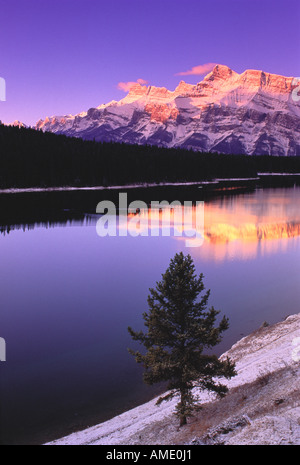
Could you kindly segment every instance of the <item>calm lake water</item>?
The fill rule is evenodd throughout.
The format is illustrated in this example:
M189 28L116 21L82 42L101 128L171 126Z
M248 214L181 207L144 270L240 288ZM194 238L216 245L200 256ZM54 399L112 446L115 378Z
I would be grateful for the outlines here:
M127 330L129 325L136 329L143 328L142 314L147 308L148 287L154 287L176 252L190 253L199 273L203 271L206 288L211 288L210 304L229 317L230 327L216 351L219 355L240 338L259 327L263 322L273 323L299 311L300 291L299 281L300 261L300 187L283 189L260 189L233 195L201 196L201 190L194 190L191 195L195 201L204 199L204 244L200 247L187 247L181 237L146 236L130 237L99 237L96 232L97 217L91 213L95 210L97 193L89 202L89 208L67 208L69 199L56 197L57 218L54 213L55 208L41 209L46 196L30 194L1 198L1 211L5 216L0 237L0 285L1 315L0 336L5 338L7 346L7 362L0 365L1 444L23 444L42 443L107 419L127 409L150 399L161 387L152 388L142 385L142 370L128 353L127 348L134 347ZM15 208L5 206L7 202L15 202L19 207L18 219L14 219ZM139 199L140 192L130 192L131 198ZM155 201L156 190L147 193ZM33 210L40 213L40 219L34 219ZM29 212L25 209L34 202L35 208ZM100 200L106 197L102 192Z

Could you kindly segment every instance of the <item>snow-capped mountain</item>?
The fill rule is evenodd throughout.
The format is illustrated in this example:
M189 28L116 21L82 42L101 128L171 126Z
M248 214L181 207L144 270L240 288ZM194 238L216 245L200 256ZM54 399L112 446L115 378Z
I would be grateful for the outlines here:
M22 122L18 120L16 120L8 125L21 128L26 128L29 127Z
M195 150L242 154L300 155L300 104L296 79L268 73L257 70L247 70L240 75L224 65L218 65L197 84L193 85L181 81L174 91L161 87L148 86L137 84L132 85L126 97L119 101L112 101L76 115L54 116L38 121L36 128L46 131L100 141L114 141L130 143L147 144L169 147L181 147Z

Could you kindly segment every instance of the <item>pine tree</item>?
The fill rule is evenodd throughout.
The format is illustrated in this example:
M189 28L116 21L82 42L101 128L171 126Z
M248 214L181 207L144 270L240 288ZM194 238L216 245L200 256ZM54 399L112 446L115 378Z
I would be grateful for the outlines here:
M168 393L164 396L159 398L158 403L179 394L179 401L176 407L176 414L180 420L180 426L184 425L197 405L197 398L193 392L194 387L215 392L221 397L225 395L228 389L225 385L216 382L216 378L224 377L228 379L235 375L235 365L228 359L220 361L217 356L205 353L203 349L210 349L221 341L221 333L228 328L228 319L224 316L217 327L215 325L217 316L220 312L212 307L206 312L210 291L204 292L203 274L196 275L194 263L190 255L186 256L181 252L172 259L168 268L162 276L162 280L156 283L155 289L151 288L148 298L149 312L142 313L147 331L135 332L130 326L128 330L133 339L140 342L146 349L145 354L129 349L130 353L135 356L136 362L142 364L145 369L144 382L151 385L160 382L167 382Z

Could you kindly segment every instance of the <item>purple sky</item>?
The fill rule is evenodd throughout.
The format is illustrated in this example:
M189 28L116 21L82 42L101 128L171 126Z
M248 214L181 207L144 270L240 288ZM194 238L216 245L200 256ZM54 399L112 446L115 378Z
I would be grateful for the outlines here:
M35 124L39 118L83 111L114 99L118 100L126 94L118 88L118 83L143 79L156 86L164 86L173 90L181 79L194 84L204 77L200 75L175 75L207 63L218 63L227 65L239 73L247 69L261 69L267 72L289 76L300 77L300 3L296 0L133 0L53 0L46 2L39 0L0 1L1 29L0 77L6 80L6 102L0 101L0 119L7 124L17 119L29 124Z

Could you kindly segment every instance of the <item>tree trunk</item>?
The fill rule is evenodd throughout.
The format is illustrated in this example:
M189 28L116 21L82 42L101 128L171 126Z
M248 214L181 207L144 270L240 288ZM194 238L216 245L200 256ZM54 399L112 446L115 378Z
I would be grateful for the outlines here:
M180 427L186 425L187 423L187 421L186 416L182 415L180 417Z
M180 423L180 427L186 425L187 423L187 419L185 414L186 406L186 391L183 387L180 391L181 397L181 405Z

